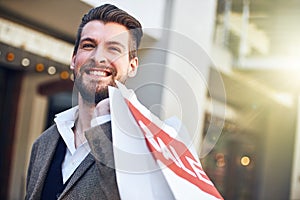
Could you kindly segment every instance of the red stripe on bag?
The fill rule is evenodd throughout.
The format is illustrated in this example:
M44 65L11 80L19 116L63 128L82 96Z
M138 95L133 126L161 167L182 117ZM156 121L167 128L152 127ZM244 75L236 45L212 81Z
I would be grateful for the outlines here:
M197 160L185 145L185 144L179 141L172 137L163 130L153 123L148 119L130 102L126 100L129 108L135 119L143 132L147 142L148 147L156 159L159 160L176 174L182 178L193 184L203 191L219 199L223 199L203 170L200 164Z

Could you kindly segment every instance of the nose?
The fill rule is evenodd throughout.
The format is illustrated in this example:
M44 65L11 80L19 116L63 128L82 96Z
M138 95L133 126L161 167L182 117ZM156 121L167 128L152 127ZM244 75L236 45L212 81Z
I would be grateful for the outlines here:
M98 46L96 46L98 47L94 49L94 53L93 54L92 59L97 63L105 64L107 61L107 57L106 59L104 48L100 45Z

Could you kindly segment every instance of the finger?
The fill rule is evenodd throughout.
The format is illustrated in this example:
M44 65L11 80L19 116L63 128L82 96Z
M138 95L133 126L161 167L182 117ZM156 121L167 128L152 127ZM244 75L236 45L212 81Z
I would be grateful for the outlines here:
M101 116L104 115L110 114L110 108L109 99L107 98L99 102L96 106L94 111L95 117Z

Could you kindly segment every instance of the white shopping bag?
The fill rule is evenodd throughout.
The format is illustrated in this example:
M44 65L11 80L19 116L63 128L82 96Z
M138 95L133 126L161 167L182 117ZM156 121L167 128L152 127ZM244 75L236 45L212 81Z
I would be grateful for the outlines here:
M167 124L162 121L154 115L137 100L136 96L132 90L128 90L125 86L117 82L118 89L111 87L109 89L113 142L117 182L122 200L142 199L153 200L161 199L165 200L170 199L204 199L210 200L223 199L203 170L196 153L191 145L187 146L186 139L181 140L178 130Z

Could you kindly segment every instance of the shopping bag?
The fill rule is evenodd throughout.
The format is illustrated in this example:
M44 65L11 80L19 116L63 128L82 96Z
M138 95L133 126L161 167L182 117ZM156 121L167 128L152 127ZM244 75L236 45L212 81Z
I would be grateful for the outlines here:
M129 90L122 84L117 82L118 89L111 87L109 88L113 143L117 181L120 193L122 199L184 199L209 199L207 200L223 199L213 184L203 170L197 155L192 145L185 140L181 140L179 131L170 125L162 121L139 102L133 90Z

